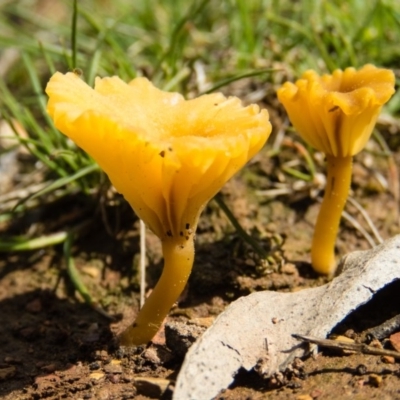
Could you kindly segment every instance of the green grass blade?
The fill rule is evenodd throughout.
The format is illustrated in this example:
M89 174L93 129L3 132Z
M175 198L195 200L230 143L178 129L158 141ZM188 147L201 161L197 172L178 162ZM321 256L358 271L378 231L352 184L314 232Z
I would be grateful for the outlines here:
M78 11L78 7L77 0L74 0L73 3L72 23L71 30L71 41L72 63L72 69L75 69L77 66L77 27Z
M269 73L279 71L278 69L274 69L268 68L270 69L264 69L256 71L252 71L247 73L237 75L224 79L221 81L217 83L209 89L199 94L201 95L208 94L213 92L231 83L239 80L242 79L250 77L255 77L261 75L265 73Z
M0 240L0 252L23 251L30 251L39 249L50 246L56 245L62 243L66 240L67 236L67 232L59 232L56 233L32 239L29 239L21 237L17 237L6 240Z
M14 209L25 203L30 200L37 198L53 191L73 182L77 181L81 178L99 169L98 164L92 164L80 170L74 174L66 177L63 177L51 183L47 186L41 190L25 198L18 202Z

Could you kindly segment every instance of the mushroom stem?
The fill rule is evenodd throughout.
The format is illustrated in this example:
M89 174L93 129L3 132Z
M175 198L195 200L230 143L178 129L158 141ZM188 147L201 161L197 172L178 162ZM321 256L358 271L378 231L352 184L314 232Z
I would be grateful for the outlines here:
M311 257L313 269L319 273L329 275L333 274L336 266L334 249L336 237L339 227L341 215L347 199L351 183L352 165L352 157L335 157L327 154L327 184L317 221L312 242Z
M156 286L140 311L133 325L127 328L121 335L121 343L127 346L147 344L154 336L161 326L164 319L182 292L190 275L194 259L194 243L192 237L184 243L173 241L169 238L163 241L162 245L164 260L164 266L162 274Z

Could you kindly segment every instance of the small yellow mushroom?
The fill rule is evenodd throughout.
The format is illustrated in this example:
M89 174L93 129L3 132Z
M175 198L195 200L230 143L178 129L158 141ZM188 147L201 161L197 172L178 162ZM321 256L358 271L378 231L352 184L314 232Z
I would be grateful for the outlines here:
M278 90L278 98L284 106L294 127L304 140L316 149L325 153L327 162L327 185L314 233L311 252L312 266L318 273L331 275L336 267L334 247L342 212L346 202L351 183L352 157L363 149L372 132L382 107L390 98L394 92L395 77L392 71L368 64L360 69L348 68L344 70L335 70L332 75L319 76L314 70L306 71L295 84L287 82Z
M91 155L108 175L115 188L122 193L137 214L161 240L164 258L164 269L159 281L137 316L135 323L122 334L123 343L129 345L145 344L152 339L172 306L186 285L194 261L194 235L200 214L206 204L233 175L253 156L261 149L271 132L268 113L255 105L243 107L239 99L233 97L227 98L220 94L204 95L192 100L185 100L180 94L164 92L156 88L145 78L136 78L127 84L117 77L96 79L94 90L73 73L55 73L45 89L49 96L48 111L58 129Z

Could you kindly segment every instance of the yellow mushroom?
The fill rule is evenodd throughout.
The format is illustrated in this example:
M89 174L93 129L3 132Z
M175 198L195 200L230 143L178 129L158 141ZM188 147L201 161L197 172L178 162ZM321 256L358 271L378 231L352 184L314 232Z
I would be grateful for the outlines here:
M314 233L311 252L312 266L318 273L331 275L336 267L334 247L342 212L346 202L351 183L352 157L363 149L372 132L382 107L390 98L394 92L395 77L392 71L368 64L360 69L348 68L344 70L335 70L332 75L319 76L315 71L309 70L294 84L287 81L278 91L278 98L285 108L294 127L304 140L316 149L325 153L327 162L327 185Z
M227 98L220 94L204 95L192 100L185 100L180 94L164 92L156 88L145 78L136 78L127 84L117 77L96 79L94 90L73 73L56 73L51 78L46 89L49 99L47 108L57 128L93 157L107 174L117 190L122 193L137 214L161 240L164 258L164 268L160 280L138 315L134 324L123 333L122 342L128 345L139 345L150 341L184 288L190 274L194 258L194 235L200 214L206 204L233 175L263 146L271 131L268 113L255 105L243 107L239 99L233 97Z

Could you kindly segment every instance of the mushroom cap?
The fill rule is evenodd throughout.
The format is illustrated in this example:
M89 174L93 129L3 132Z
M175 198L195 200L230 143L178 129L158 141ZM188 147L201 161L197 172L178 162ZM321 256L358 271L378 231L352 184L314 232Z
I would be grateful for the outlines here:
M122 193L137 214L161 239L172 236L186 237L197 225L198 218L205 205L240 168L261 149L271 132L268 112L255 105L243 107L239 99L233 97L227 98L220 94L203 95L192 100L185 100L180 94L161 91L155 87L145 78L136 78L127 84L117 77L96 78L94 90L73 73L62 74L57 72L51 78L46 88L49 99L47 109L57 128L93 157L106 173L117 190Z
M336 157L342 157L353 156L363 149L371 134L382 107L390 98L394 92L395 77L391 70L378 68L370 63L358 70L348 67L344 71L337 69L330 75L319 76L314 70L307 70L296 83L286 82L277 92L279 100L284 106L294 127L306 142L318 150Z

